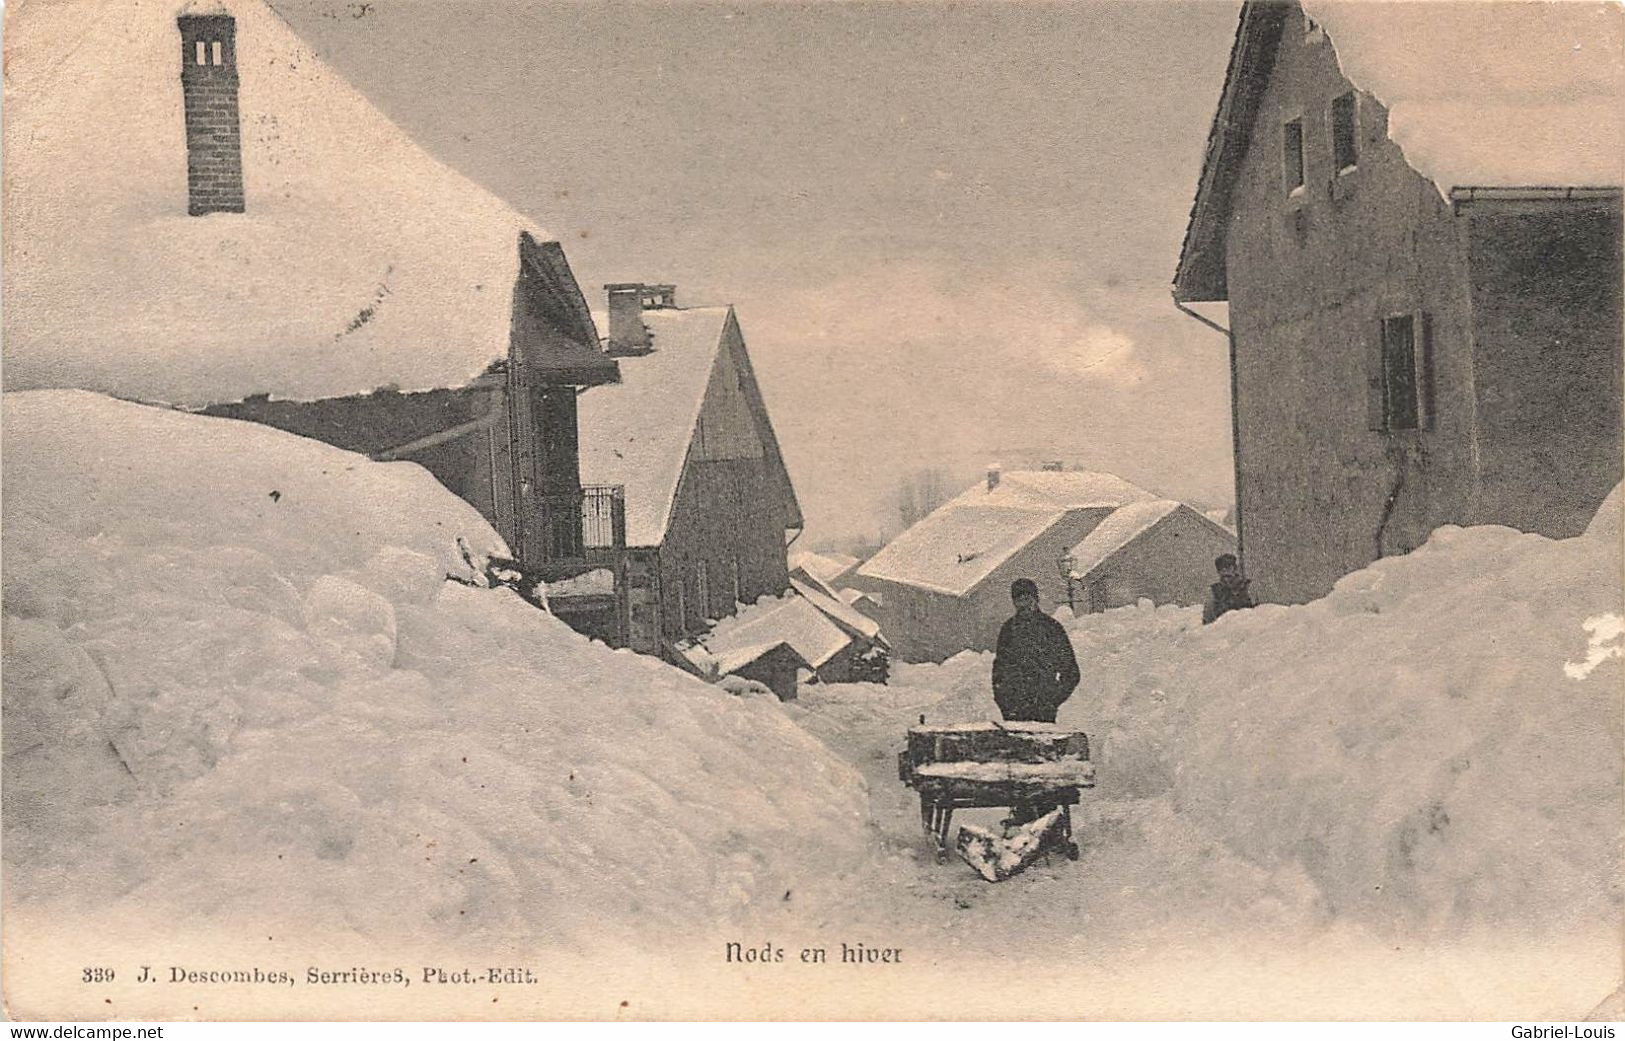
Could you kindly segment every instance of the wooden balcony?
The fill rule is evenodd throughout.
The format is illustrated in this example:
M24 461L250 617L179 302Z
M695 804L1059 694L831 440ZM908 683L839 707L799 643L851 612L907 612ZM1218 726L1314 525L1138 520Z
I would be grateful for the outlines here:
M536 548L538 569L545 580L554 581L598 568L618 569L626 547L625 499L623 485L592 485L582 487L578 493L536 496L532 503L536 513L534 530L540 534L540 544Z

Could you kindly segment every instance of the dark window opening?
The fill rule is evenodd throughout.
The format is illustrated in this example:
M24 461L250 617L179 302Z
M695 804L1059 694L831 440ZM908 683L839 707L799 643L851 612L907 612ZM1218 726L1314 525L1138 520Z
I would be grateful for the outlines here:
M1337 169L1341 171L1354 168L1357 162L1356 115L1356 95L1350 92L1336 98L1332 103L1331 115L1333 152Z
M1419 426L1418 371L1414 321L1411 315L1386 318L1383 323L1383 411L1385 428L1391 430L1416 430Z
M1285 187L1290 192L1303 186L1305 182L1304 169L1302 119L1294 119L1286 122L1283 127L1283 168Z

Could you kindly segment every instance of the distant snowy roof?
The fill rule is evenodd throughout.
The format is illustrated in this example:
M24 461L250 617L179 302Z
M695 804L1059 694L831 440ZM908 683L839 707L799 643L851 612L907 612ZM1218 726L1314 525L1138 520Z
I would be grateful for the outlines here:
M952 499L950 506L992 506L1052 510L1107 507L1115 507L1127 502L1151 499L1152 494L1110 473L1086 471L1015 471L1002 473L995 488L989 491L984 480Z
M1389 132L1412 166L1446 192L1457 186L1620 186L1625 158L1625 23L1617 4L1578 2L1546 3L1376 3L1341 0L1303 0L1303 8L1325 31L1349 82L1377 97L1389 109Z
M592 389L580 395L578 413L581 475L585 483L625 485L627 542L633 546L654 546L663 541L678 483L704 400L709 378L733 311L727 307L644 310L642 319L653 334L654 350L646 355L619 358L622 382ZM606 327L602 316L595 313L600 329Z
M1062 519L1070 510L1110 508L1155 498L1149 492L1111 474L1086 471L1016 471L1002 474L994 490L981 481L902 533L857 570L862 576L907 584L955 596L967 594L1009 558Z
M32 3L7 12L5 86L5 386L77 386L184 405L230 400L261 392L292 399L337 396L394 384L405 390L461 385L507 353L520 230L548 239L530 220L429 155L322 61L260 0L210 4L235 16L246 213L189 217L177 3L99 0L94 3Z
M1069 553L1073 560L1072 573L1075 577L1084 577L1128 544L1165 518L1182 508L1182 504L1172 500L1151 500L1126 505L1112 512L1075 547Z
M837 597L829 595L807 583L791 578L791 587L814 606L841 626L872 641L884 641L877 623Z
M718 621L714 629L697 641L718 662L734 661L744 651L756 649L754 659L779 642L787 643L815 669L824 665L851 642L851 638L801 595L790 594L779 598L763 598L755 604L742 607L737 614Z
M969 592L1006 560L1061 520L1065 512L995 507L968 507L950 504L936 511L898 536L858 570L866 577L907 584L955 596Z

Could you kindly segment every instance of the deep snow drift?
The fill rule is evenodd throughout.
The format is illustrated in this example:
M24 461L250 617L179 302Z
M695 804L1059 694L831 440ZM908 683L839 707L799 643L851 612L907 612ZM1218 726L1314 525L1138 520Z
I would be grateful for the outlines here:
M381 463L264 427L127 404L84 392L48 391L4 396L4 844L7 911L72 915L94 924L139 912L221 925L261 912L373 942L505 938L536 948L568 949L632 939L643 945L684 938L684 927L726 925L812 878L838 878L861 858L863 795L857 776L765 699L734 697L654 660L593 645L508 592L446 582L446 575L473 578L457 540L478 556L503 549L478 513L411 463Z
M1559 541L1498 527L1442 528L1420 549L1347 576L1324 599L1298 607L1265 606L1201 626L1199 609L1141 605L1068 622L1084 678L1059 720L1092 733L1102 798L1167 799L1188 827L1219 837L1227 850L1264 869L1301 872L1319 917L1406 939L1442 938L1485 927L1555 933L1595 927L1616 928L1621 919L1620 843L1622 812L1620 493L1616 490L1585 536ZM966 653L937 666L899 665L896 682L951 691L929 710L933 721L997 717L988 689L991 655Z

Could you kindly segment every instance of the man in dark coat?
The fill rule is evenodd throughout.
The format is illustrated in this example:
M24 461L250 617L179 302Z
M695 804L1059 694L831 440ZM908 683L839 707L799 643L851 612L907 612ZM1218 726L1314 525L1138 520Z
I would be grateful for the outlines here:
M1017 612L1003 624L998 637L992 675L994 698L1005 720L1055 722L1058 707L1068 699L1078 684L1080 676L1072 646L1063 627L1056 621L1040 611L1036 583L1023 577L1012 584L1011 595Z
M1241 574L1237 557L1226 552L1215 559L1215 565L1220 580L1210 586L1210 596L1204 607L1203 623L1208 624L1229 611L1254 607L1255 603L1250 592L1250 581Z

